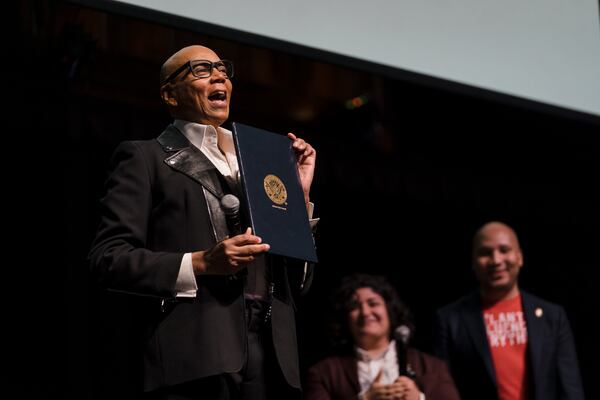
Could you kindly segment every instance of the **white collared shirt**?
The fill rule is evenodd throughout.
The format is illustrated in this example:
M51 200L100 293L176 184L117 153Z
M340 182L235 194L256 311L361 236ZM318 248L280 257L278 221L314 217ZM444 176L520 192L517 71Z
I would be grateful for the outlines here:
M386 385L394 383L399 376L399 368L395 340L391 340L384 352L377 357L371 357L367 351L355 346L355 354L357 361L358 376L360 387L360 392L357 398L362 399L364 395L369 389L377 376L379 371L383 369L379 383ZM419 398L421 400L425 400L425 395L421 392Z
M392 384L399 376L398 362L396 349L394 339L389 344L387 348L382 354L375 358L371 357L366 350L356 347L355 350L357 360L358 372L358 376L361 389L361 394L367 391L370 387L381 369L384 369L379 383L386 384Z
M232 188L233 189L238 189L240 184L239 177L239 169L233 139L232 132L221 127L217 129L210 125L204 125L192 122L176 119L173 124L178 129L184 134L186 138L206 156L210 160Z

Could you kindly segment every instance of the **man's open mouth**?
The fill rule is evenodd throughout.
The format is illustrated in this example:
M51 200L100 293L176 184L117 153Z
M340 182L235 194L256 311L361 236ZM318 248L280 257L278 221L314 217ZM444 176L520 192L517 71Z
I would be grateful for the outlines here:
M224 91L215 91L208 96L208 99L211 101L226 101L227 97L227 93Z

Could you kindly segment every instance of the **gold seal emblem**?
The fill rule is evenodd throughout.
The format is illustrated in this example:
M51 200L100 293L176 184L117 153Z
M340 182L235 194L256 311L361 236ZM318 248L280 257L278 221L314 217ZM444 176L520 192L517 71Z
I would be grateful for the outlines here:
M270 174L264 177L264 189L267 195L272 202L278 205L282 205L286 203L287 197L287 191L285 186L281 179L273 174Z

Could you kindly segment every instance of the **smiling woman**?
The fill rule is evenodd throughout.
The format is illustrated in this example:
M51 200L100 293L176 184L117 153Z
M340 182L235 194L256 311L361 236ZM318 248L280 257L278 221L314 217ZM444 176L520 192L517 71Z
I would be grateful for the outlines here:
M425 398L432 400L444 399L453 400L459 398L453 382L443 361L412 348L406 348L408 339L397 343L392 337L392 333L399 327L412 331L412 326L409 309L402 303L393 287L384 277L364 274L354 274L343 279L335 295L335 308L339 334L336 340L345 345L340 354L324 359L309 369L305 390L305 400L314 400L359 398L364 400L391 399L419 400Z
M348 324L354 341L357 346L370 352L376 353L384 349L389 345L390 339L390 323L386 303L382 296L369 287L363 287L355 290L349 307L348 318Z

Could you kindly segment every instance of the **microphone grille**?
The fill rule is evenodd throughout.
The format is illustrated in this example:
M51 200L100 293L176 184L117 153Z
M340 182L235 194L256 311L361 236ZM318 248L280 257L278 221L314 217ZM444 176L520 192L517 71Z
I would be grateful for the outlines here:
M394 334L395 339L400 341L405 344L409 342L408 341L410 336L410 328L406 325L400 325L395 329Z
M238 198L234 195L232 194L227 194L220 199L221 206L225 214L229 215L237 213L239 210L240 202Z

